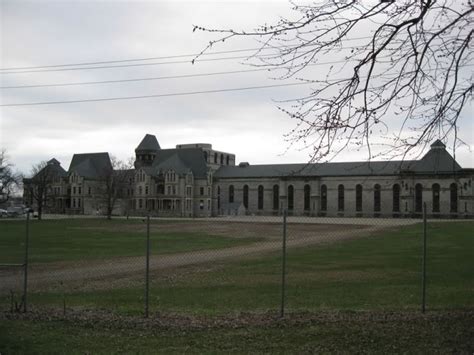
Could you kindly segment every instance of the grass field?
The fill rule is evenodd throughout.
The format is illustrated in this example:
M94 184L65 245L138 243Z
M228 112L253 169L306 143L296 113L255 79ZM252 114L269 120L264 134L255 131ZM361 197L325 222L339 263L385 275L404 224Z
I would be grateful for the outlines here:
M143 313L144 292L142 275L125 275L121 278L64 283L61 287L34 290L29 293L30 308L43 316L22 319L5 312L0 316L0 353L61 353L66 347L80 352L132 352L149 353L159 349L164 353L195 352L341 352L472 352L474 293L473 263L474 247L474 221L449 223L429 223L428 230L427 270L427 308L432 315L430 319L403 317L390 320L392 314L412 315L419 313L421 297L421 252L422 228L420 224L386 229L375 235L300 248L288 248L286 306L290 316L304 312L309 318L302 322L271 322L263 326L250 322L235 326L229 321L217 327L214 320L246 312L257 315L278 314L281 296L281 252L275 252L245 257L153 271L150 293L151 318L158 320L168 314L176 314L192 325L194 317L212 317L203 328L146 327L134 326L124 329L115 322L101 326L101 309L115 316L140 318ZM129 222L115 221L112 228L103 221L93 222L74 220L52 233L46 221L34 226L37 234L41 230L46 244L31 247L40 255L37 260L41 266L50 260L76 260L85 244L93 257L141 254L142 249L129 243L131 238L143 238L143 226L140 221ZM183 222L181 234L177 231L181 226L161 226L162 233L154 233L152 237L162 245L159 253L178 253L184 251L223 248L256 241L269 236L255 231L229 236L217 229L211 234ZM68 316L88 309L97 311L99 320L69 320ZM92 233L77 242L77 250L67 251L70 241L59 238L79 238L90 227ZM103 243L108 238L117 238L116 249L97 252L91 248L104 248ZM12 223L1 226L2 230L22 232L21 226ZM49 312L61 313L64 301L67 309L66 319L48 316ZM2 248L14 245L7 237L0 247L0 256L11 255ZM349 319L340 320L337 312L349 312ZM330 315L325 319L310 320L321 313ZM290 237L296 237L295 226L289 226ZM57 249L49 249L48 243L62 245Z
M144 255L146 243L146 224L142 219L108 221L104 219L72 219L68 220L58 220L30 221L30 262L35 263L82 260L86 259L95 260L120 256L137 256ZM243 237L239 238L231 236L226 238L203 231L192 232L192 230L182 231L189 223L185 221L177 221L172 223L182 228L177 228L161 230L161 226L167 224L153 221L151 225L151 254L168 254L189 251L216 249L246 244L258 241L260 238ZM24 257L25 227L25 221L0 221L0 263L17 263L22 262Z
M73 354L189 354L251 353L286 354L326 353L423 354L471 354L474 350L473 313L450 312L438 312L425 315L401 313L326 313L314 315L294 315L283 320L278 320L267 315L255 317L241 316L223 319L218 321L192 318L169 320L157 318L148 321L142 320L83 318L62 319L53 317L49 319L22 318L3 320L0 324L0 353L5 354L62 354L66 352Z
M294 311L337 310L395 310L416 309L420 308L421 290L421 225L412 225L385 231L378 235L328 244L288 250L286 299L288 309ZM245 257L238 260L224 260L166 270L151 271L151 309L155 311L168 311L196 314L216 315L239 311L263 311L278 309L280 303L281 285L281 252L275 252L260 256ZM473 222L457 222L453 223L431 223L428 229L427 274L427 301L430 309L449 309L470 308L474 306L474 285L472 256L474 251ZM65 300L69 308L95 308L110 309L123 314L141 314L143 310L143 274L111 279L102 279L85 282L65 282L45 290L32 288L29 297L31 304L46 306L61 306Z

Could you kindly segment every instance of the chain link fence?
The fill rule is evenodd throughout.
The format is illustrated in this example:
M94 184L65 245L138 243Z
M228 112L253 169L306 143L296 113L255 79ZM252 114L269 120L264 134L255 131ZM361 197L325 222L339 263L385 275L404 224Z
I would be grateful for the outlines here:
M285 212L282 216L234 216L195 219L149 218L114 218L110 221L99 218L54 218L42 220L0 220L0 308L14 312L25 312L36 309L60 311L67 315L69 311L99 310L146 317L163 313L219 315L243 312L263 313L272 312L283 317L288 312L316 312L324 310L410 310L471 308L474 304L470 296L473 288L471 254L473 221L429 221L417 219L357 218L292 217Z

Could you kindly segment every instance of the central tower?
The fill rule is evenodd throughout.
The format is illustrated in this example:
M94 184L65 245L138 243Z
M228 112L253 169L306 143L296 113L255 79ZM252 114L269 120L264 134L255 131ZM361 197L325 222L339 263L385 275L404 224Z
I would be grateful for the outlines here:
M135 150L136 159L134 163L135 168L137 169L143 166L151 166L159 150L161 149L156 137L155 135L146 134L145 136Z

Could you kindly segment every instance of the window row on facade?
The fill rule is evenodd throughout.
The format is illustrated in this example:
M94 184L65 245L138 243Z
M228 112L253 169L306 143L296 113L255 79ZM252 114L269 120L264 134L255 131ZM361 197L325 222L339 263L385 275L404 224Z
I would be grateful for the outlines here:
M215 164L226 165L230 165L230 156L226 154L220 154L216 152L213 154L208 154L208 152L206 151L204 151L204 157L206 162L210 163L211 161L210 156L214 155L213 156L213 163Z
M394 184L391 189L392 199L392 212L401 212L401 186L398 184ZM421 213L423 208L423 185L419 183L415 185L414 194L414 210ZM373 188L373 199L372 204L374 212L381 212L382 200L382 189L380 184L375 184ZM436 183L431 185L432 200L432 212L436 213L440 211L440 185ZM456 183L452 183L449 188L450 194L450 212L454 213L458 212L458 188ZM346 188L343 184L339 184L337 188L337 211L344 212L346 208L345 203L346 199L345 192ZM362 184L355 185L355 212L363 212L363 199L364 193ZM319 207L321 212L328 211L328 190L327 186L323 184L320 188L320 195ZM278 210L281 208L280 203L281 196L280 191L280 186L276 183L272 188L272 210ZM311 185L305 184L303 190L303 211L310 211L311 207ZM289 185L286 192L287 210L292 211L295 207L295 189L293 185ZM263 185L258 185L257 190L257 209L262 210L269 207L264 205L264 197L265 189ZM242 198L237 200L242 201L244 208L249 209L249 185L244 185L242 189ZM234 185L229 185L227 193L227 200L230 204L236 202L235 189ZM217 199L218 209L220 209L222 196L220 185L217 188Z

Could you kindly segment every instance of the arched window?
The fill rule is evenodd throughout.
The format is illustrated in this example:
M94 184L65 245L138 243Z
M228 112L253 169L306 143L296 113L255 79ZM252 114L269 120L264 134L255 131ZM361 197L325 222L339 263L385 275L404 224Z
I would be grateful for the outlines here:
M288 188L287 196L288 200L288 210L293 210L294 208L294 189L293 185L289 185Z
M264 187L261 185L259 185L258 188L258 208L259 210L263 210L264 202Z
M456 183L452 183L450 186L450 212L458 213L458 192L457 185Z
M226 157L226 165L229 165L230 159L228 155Z
M374 187L374 212L380 212L381 208L381 186L378 184L377 183Z
M309 211L310 209L310 199L311 189L310 185L306 184L304 187L304 209L305 211Z
M436 183L432 185L432 212L440 212L440 185Z
M393 203L393 207L392 205L393 212L400 212L400 185L398 184L394 184L392 189Z
M356 184L356 210L357 212L361 212L362 210L362 194L363 190L362 185L358 184L357 186Z
M224 156L222 153L220 156L220 164L222 165L224 160Z
M326 185L322 185L321 188L321 211L326 211L327 209L327 189Z
M217 206L218 210L220 209L221 199L221 191L220 186L217 186Z
M344 211L344 185L340 184L338 187L338 211Z
M423 197L422 196L423 192L423 188L422 185L418 183L418 184L415 185L415 212L422 212Z
M229 203L233 203L234 201L234 187L235 186L231 185L229 187Z
M248 185L244 185L243 190L243 203L245 208L248 209L249 193L249 189Z
M274 185L273 188L273 210L278 210L279 208L279 185Z

